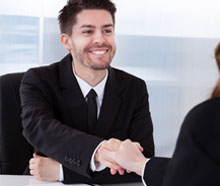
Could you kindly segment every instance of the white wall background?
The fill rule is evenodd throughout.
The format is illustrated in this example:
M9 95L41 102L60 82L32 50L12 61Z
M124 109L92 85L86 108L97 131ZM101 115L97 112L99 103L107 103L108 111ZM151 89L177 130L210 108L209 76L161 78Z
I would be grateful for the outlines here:
M147 84L150 97L150 105L154 127L154 134L156 149L156 155L167 156L172 156L180 126L187 112L196 104L208 98L218 76L213 53L215 47L220 39L220 0L186 0L182 1L178 0L114 0L118 10L116 15L117 53L112 65L121 68L131 73L144 79ZM59 39L59 30L56 18L60 9L65 5L66 0L8 0L6 1L0 0L0 74L12 72L24 71L31 67L48 64L59 60L67 53L60 44Z

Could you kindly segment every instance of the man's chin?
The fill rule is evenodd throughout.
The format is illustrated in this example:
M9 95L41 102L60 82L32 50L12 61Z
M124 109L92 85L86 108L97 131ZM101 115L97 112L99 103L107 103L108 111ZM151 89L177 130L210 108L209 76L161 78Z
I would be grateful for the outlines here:
M97 70L103 70L107 69L110 65L109 63L108 65L102 66L96 66L98 65L91 66L92 69Z
M107 69L110 65L111 61L107 61L109 62L94 63L90 63L90 67L95 70L103 70Z

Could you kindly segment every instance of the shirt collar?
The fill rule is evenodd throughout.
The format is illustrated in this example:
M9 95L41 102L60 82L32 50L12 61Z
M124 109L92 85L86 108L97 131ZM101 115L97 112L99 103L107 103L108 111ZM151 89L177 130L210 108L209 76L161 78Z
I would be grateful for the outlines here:
M108 71L107 69L106 74L104 78L99 84L94 87L90 86L88 83L83 80L77 75L76 75L74 67L74 65L72 65L73 73L75 76L80 87L82 93L84 97L85 98L88 93L91 89L94 89L96 93L100 103L102 103L104 92L105 85L107 80L108 75Z

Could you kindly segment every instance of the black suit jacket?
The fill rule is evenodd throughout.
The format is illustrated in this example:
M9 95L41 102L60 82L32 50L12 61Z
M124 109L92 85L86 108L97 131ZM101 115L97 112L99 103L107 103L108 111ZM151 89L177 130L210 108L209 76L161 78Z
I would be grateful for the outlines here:
M113 137L123 140L129 138L133 141L139 141L144 149L144 153L148 158L154 155L153 131L151 118L149 110L148 95L145 82L142 80L124 72L110 67L109 73L104 92L104 96L99 116L95 130L92 134L88 132L87 125L87 105L72 70L72 59L71 55L67 55L62 61L48 66L31 69L25 74L21 82L20 92L22 107L22 112L23 134L36 151L56 160L62 164L64 168L64 183L86 182L99 183L116 183L123 182L140 181L140 178L132 174L124 177L120 176L111 176L108 170L92 173L90 170L90 162L92 154L99 143L105 139Z
M144 179L148 186L209 186L220 186L220 98L215 98L207 101L197 106L190 111L186 117L181 128L180 134L177 143L175 151L173 155L172 159L160 158L152 158L146 166L144 175Z

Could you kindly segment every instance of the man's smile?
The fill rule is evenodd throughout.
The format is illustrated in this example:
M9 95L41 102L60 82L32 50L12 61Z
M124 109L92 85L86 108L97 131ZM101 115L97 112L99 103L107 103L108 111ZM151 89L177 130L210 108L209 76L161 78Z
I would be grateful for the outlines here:
M109 49L107 48L100 48L96 49L92 49L88 50L89 53L96 56L100 57L106 55L109 51Z

